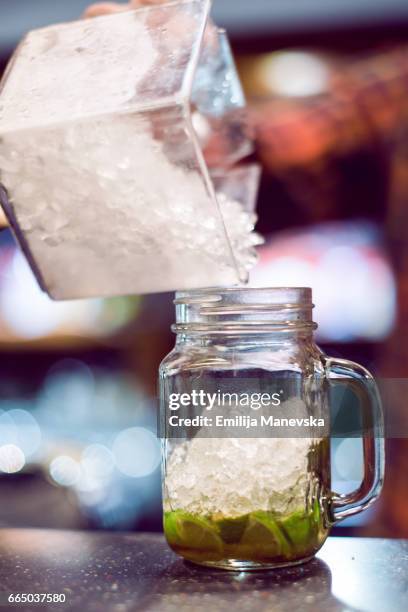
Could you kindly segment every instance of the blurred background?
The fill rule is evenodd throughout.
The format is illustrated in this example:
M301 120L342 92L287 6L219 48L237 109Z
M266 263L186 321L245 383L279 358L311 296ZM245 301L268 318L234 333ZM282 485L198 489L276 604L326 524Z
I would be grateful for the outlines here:
M258 229L267 239L252 279L256 285L304 285L313 287L319 345L331 355L357 360L379 377L407 378L408 374L408 13L407 0L215 0L213 13L217 23L228 30L249 103L249 119L256 133L256 157L264 168L258 208ZM170 328L173 318L172 295L162 295L55 303L39 290L27 265L6 228L0 236L0 525L68 528L161 530L160 451L156 435L156 380L158 365L175 343ZM408 442L402 438L387 440L387 473L384 494L376 507L336 527L336 534L408 537ZM83 0L0 0L0 74L20 37L31 28L77 18L88 4ZM359 441L336 441L331 450L336 488L345 491L355 487L361 477ZM396 407L404 417L404 397Z

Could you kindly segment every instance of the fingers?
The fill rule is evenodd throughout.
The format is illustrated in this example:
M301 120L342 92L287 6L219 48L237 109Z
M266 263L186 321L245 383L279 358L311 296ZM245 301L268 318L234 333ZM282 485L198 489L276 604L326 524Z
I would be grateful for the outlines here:
M129 5L120 4L113 2L102 2L91 5L87 8L82 17L88 18L120 12L129 9Z
M83 15L83 17L88 18L104 15L110 14L127 10L139 8L143 6L155 5L162 4L169 0L130 0L129 4L121 4L114 2L102 2L90 5L86 10Z
M165 3L167 1L168 3L168 0L131 0L130 3L130 7L133 8L137 8L142 6L151 5L156 5Z

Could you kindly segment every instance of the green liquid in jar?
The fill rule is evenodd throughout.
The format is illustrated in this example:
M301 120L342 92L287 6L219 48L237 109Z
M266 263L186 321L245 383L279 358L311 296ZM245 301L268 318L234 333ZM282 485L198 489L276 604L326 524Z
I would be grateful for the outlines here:
M239 517L201 516L187 513L181 510L166 512L164 516L164 531L170 547L178 554L188 560L201 563L233 560L249 561L261 563L288 563L312 556L320 547L328 534L317 499L310 511L299 510L286 515L281 515L266 511L255 511Z

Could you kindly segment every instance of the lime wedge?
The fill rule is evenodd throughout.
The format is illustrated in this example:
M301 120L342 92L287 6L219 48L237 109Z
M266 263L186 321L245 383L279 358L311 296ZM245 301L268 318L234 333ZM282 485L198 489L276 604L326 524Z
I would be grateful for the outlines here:
M179 537L177 530L177 520L178 512L165 512L163 519L163 525L164 531L166 538L170 545L179 545L182 543Z
M306 514L302 511L298 511L283 519L280 522L283 531L287 536L288 540L292 543L294 549L299 553L301 553L311 548L314 543L316 534L316 525L313 514Z
M278 525L275 519L270 513L263 511L251 513L247 527L241 539L241 545L252 548L256 553L270 557L281 556L286 556L290 555L290 547L288 542Z
M224 542L228 544L236 544L240 542L243 534L248 524L249 515L245 515L240 517L232 518L224 518L217 521L217 526L221 537Z
M316 498L313 505L313 519L317 526L320 524L321 518L321 510L319 502L317 498Z
M209 520L193 515L181 513L177 513L176 522L176 527L178 536L181 541L181 545L185 548L190 548L198 551L222 554L223 544L215 526Z

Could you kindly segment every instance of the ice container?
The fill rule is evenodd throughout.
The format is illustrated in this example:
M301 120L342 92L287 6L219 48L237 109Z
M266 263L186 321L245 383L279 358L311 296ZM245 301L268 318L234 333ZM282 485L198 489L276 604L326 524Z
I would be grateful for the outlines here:
M232 166L249 154L252 146L246 131L243 114L245 102L226 36L208 21L210 0L184 0L31 31L18 46L0 86L0 200L10 225L42 288L54 299L66 299L164 291L187 288L236 284L246 280L257 238L253 233L254 216L244 198L252 198L258 176L251 167L243 172L241 185L235 184L233 200L222 188L239 175L230 174Z

